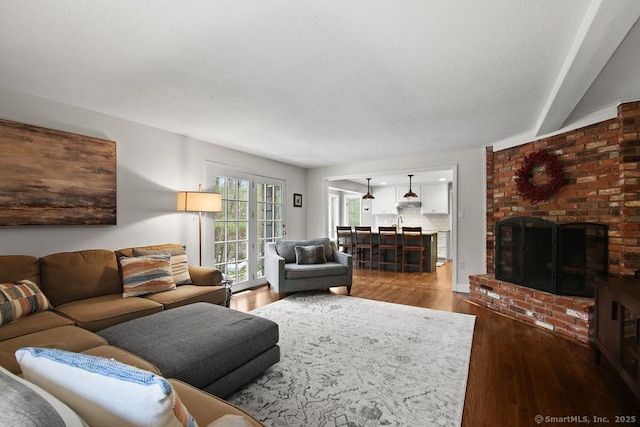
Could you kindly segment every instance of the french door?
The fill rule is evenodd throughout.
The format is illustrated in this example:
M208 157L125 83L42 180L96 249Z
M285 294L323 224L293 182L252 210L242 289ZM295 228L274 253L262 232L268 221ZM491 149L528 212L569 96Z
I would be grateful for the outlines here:
M213 237L212 245L207 245L212 251L212 257L204 265L210 265L213 257L213 266L222 271L226 278L233 281L233 291L240 291L264 283L264 258L266 243L285 236L284 209L284 181L222 168L212 164L207 166L207 187L222 195L222 211L214 213L213 224L213 233L208 233L206 237Z

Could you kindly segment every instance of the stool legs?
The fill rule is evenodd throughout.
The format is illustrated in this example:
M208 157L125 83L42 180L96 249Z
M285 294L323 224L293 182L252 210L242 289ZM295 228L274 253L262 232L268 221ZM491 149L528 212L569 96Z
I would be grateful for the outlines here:
M372 270L373 253L373 249L367 246L365 247L356 247L356 266L359 266L361 264L369 264L369 269ZM368 261L366 258L367 252L368 250Z
M398 247L392 248L388 248L380 247L378 253L378 269L381 270L383 265L388 265L393 264L394 273L398 271L398 261L399 249ZM392 262L384 261L389 251L393 253Z

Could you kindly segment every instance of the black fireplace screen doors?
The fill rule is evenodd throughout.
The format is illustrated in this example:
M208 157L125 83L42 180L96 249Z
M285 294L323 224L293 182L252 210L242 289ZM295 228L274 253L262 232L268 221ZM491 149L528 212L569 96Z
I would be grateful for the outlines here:
M556 224L536 217L516 217L497 222L496 228L495 278L501 280L539 290L561 295L593 297L595 287L595 277L607 275L608 255L607 257L608 234L606 225L595 223L570 223Z

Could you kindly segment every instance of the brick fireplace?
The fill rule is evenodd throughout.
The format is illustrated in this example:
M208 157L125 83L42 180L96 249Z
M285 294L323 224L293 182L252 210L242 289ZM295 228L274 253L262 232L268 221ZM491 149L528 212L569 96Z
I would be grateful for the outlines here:
M498 280L492 274L471 276L470 299L482 306L510 317L541 328L552 331L585 344L590 342L590 326L594 310L594 298L562 296L540 291Z
M607 267L609 275L633 276L640 267L640 102L619 104L617 117L603 122L504 150L494 151L492 147L486 148L486 169L487 275L470 275L470 299L478 304L511 317L554 332L583 343L588 343L593 313L593 298L561 296L494 279L495 238L495 222L518 216L535 217L556 223L584 222L605 224L608 228ZM515 173L521 166L525 155L542 149L557 156L565 175L564 185L548 200L534 205L522 199L516 191ZM533 182L544 182L545 175L541 169L534 170Z

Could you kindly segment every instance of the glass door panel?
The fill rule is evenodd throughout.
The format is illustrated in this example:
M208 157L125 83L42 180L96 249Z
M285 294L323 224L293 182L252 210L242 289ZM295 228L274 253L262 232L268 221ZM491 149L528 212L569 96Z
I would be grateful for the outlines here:
M257 266L256 277L260 278L264 277L264 253L266 244L284 236L283 207L283 186L262 182L257 184L257 249Z
M215 214L214 219L214 241L215 267L222 271L226 277L236 283L243 282L249 280L248 261L248 249L249 237L247 233L249 213L249 195L248 191L249 180L218 176L215 179L214 191L222 194L223 206L222 211Z

